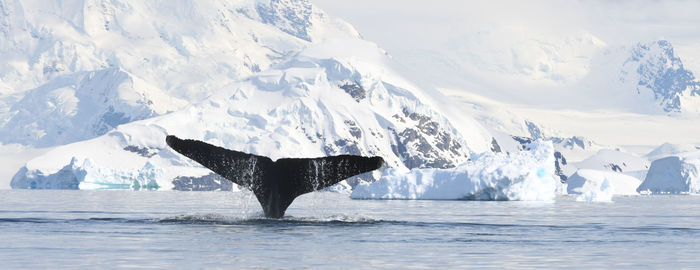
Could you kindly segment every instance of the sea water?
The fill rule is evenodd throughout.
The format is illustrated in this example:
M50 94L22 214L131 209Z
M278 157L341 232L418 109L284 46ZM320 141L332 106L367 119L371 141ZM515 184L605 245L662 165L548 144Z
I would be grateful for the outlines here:
M219 268L235 269L244 268L384 269L427 268L671 268L700 268L700 196L650 196L614 197L612 203L577 203L574 196L562 196L551 202L405 201L355 200L339 193L319 192L300 196L288 210L285 219L265 219L255 198L248 192L103 191L58 191L0 190L0 269L111 268L165 268L174 269Z

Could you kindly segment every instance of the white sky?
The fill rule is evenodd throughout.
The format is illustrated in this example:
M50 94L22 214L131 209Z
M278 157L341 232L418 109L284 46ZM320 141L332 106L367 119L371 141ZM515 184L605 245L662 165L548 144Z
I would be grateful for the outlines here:
M337 16L350 22L369 40L377 42L388 49L401 49L429 43L424 37L433 36L443 40L449 35L459 35L462 30L487 27L491 24L520 24L552 31L569 31L586 30L591 32L607 42L624 42L665 37L677 42L685 42L689 40L700 40L700 1L521 1L474 1L452 0L413 1L399 0L357 0L349 1L327 0L311 0L317 5L333 16Z
M510 82L509 78L480 74L481 70L499 70L503 65L502 74L513 73L511 46L517 46L518 53L532 63L542 61L537 51L528 55L526 42L532 41L552 44L562 50L553 54L564 59L557 67L564 74L573 78L584 76L587 60L576 61L582 56L587 57L591 55L592 48L561 49L567 46L566 39L590 35L600 40L609 47L630 46L637 43L665 39L671 42L687 68L700 74L700 1L534 1L475 1L453 0L412 1L400 0L357 0L349 1L327 0L311 0L332 16L340 17L355 26L365 39L375 42L388 51L395 61L411 70L406 74L423 86L462 88L484 93L495 89L512 87L492 83ZM453 73L445 69L445 58L463 66ZM479 33L488 33L488 40L472 42ZM441 55L431 61L426 55ZM463 67L465 62L471 69Z

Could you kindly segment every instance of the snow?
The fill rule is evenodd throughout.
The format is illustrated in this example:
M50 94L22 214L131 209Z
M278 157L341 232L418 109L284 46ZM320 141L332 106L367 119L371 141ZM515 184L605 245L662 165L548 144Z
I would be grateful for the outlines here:
M572 165L580 169L588 169L620 173L639 179L644 179L651 163L645 158L644 158L618 150L611 150L605 149L599 151L592 156L580 162L575 163Z
M471 199L476 200L531 200L548 201L554 199L557 186L557 182L554 178L554 150L551 142L538 141L531 144L528 151L509 153L485 154L451 169L415 169L408 171L396 169L385 170L378 181L370 184L362 184L357 186L350 196L355 199L401 199L446 200Z
M680 144L664 143L653 150L646 155L647 159L652 161L657 160L662 158L679 154L689 152L695 151L699 149L698 147L688 144Z
M593 195L593 197L607 197L607 193L614 195L638 195L637 189L641 183L639 179L619 173L607 171L585 169L581 169L567 179L567 194L582 194L584 198L592 198L588 195ZM606 193L604 194L594 195L591 193L600 191Z
M11 110L16 112L0 131L0 137L6 142L45 147L64 144L92 138L104 134L118 125L167 113L184 107L188 102L171 96L118 68L108 68L103 70L88 72L79 72L66 76L59 77L38 88L27 91L22 99L13 105Z
M527 122L534 123L548 138L582 138L591 143L566 147L555 144L555 149L563 154L571 165L562 167L566 174L575 172L577 168L608 170L600 167L613 164L625 173L643 179L649 163L644 156L655 147L669 141L676 144L700 145L699 138L687 135L700 133L700 117L696 112L700 99L696 92L700 83L682 63L683 55L676 54L671 43L665 40L631 41L621 44L593 42L591 47L581 47L579 43L566 44L565 40L576 41L594 40L585 33L572 37L530 34L527 30L513 36L502 36L498 39L492 39L505 30L496 26L494 31L476 31L473 43L506 40L496 47L465 43L462 51L472 53L473 48L486 51L469 56L494 59L476 67L494 75L486 78L479 77L479 73L463 69L464 65L473 65L479 61L447 58L443 70L433 72L444 75L449 72L456 77L469 78L469 83L452 85L444 78L424 83L432 84L459 103L463 112L472 116L495 134L501 133L532 138L536 137L528 128ZM620 155L599 156L592 164L577 164L597 154L600 150L619 150ZM431 55L422 54L424 59L413 65L418 70L439 62L424 64ZM516 43L523 35L539 41L536 46L529 46L527 42ZM561 54L562 58L551 61L541 48L549 48L548 53ZM498 56L508 56L511 49L527 57L516 59ZM630 162L647 165L625 168ZM538 64L551 69L537 70ZM514 63L521 60L525 61L520 66ZM559 81L551 80L561 74ZM568 64L559 62L571 60Z
M389 60L375 44L359 40L330 39L301 52L269 69L213 92L209 98L171 113L125 124L97 138L58 147L46 154L30 160L13 183L13 187L25 188L42 179L56 179L60 182L75 175L79 183L77 188L125 188L156 187L160 189L174 189L173 180L178 176L203 177L211 172L198 164L174 152L165 145L165 136L170 134L185 138L201 140L224 147L277 159L291 157L313 157L343 154L382 156L389 166L401 169L454 166L467 160L473 154L487 148L492 138L484 128L475 123L468 128L472 137L466 137L437 110L421 101L422 92L402 78L396 76L384 62ZM347 50L357 50L352 55ZM138 180L136 184L126 179ZM35 185L40 189L47 185Z
M695 194L700 193L700 151L695 151L691 152L687 152L655 160L651 164L649 171L644 181L637 190L640 192L655 194Z
M0 109L0 142L47 147L90 139L104 134L118 125L157 116L179 109L192 102L199 102L230 83L266 69L309 45L330 38L359 38L357 31L350 25L338 19L330 17L307 1L254 0L165 2L122 0L99 3L84 0L50 2L29 0L4 3L0 7L3 17L0 21L0 52L4 59L0 63L0 104L8 107Z
M384 156L397 171L414 168L452 167L491 149L493 137L504 152L516 153L523 147L512 136L554 140L554 150L564 155L569 164L558 164L566 177L581 169L618 172L644 180L651 161L696 149L700 141L689 134L700 134L698 82L690 71L698 63L682 66L693 46L683 45L679 53L665 40L628 40L616 43L584 29L560 31L547 28L497 23L473 24L447 39L420 38L424 48L447 47L446 53L427 50L391 51L394 57L374 43L363 41L352 25L330 16L306 0L259 0L162 2L119 0L97 3L93 1L9 1L0 4L0 105L0 158L5 161L0 171L7 181L27 162L16 183L30 184L31 179L76 176L81 188L138 187L121 178L154 178L159 189L171 189L174 176L203 176L210 172L170 151L163 143L164 135L173 134L272 157L319 156L343 153ZM691 162L679 157L679 165L669 161L664 165L683 176ZM671 192L689 192L691 185L674 184ZM64 185L55 180L49 180L49 188ZM655 188L666 188L657 178Z
M562 108L550 108L546 105L524 105L491 98L472 92L451 88L443 88L439 90L458 103L464 114L471 115L483 125L489 127L491 131L520 136L530 136L525 123L526 119L535 123L551 136L562 137L583 136L596 143L589 149L576 149L564 155L573 162L581 161L593 155L598 151L604 149L616 149L642 158L660 145L668 142L685 145L700 146L700 140L696 137L687 134L700 134L700 118L690 115L653 115L642 113L635 113L609 109L576 109L575 99L571 97L563 97L559 100Z

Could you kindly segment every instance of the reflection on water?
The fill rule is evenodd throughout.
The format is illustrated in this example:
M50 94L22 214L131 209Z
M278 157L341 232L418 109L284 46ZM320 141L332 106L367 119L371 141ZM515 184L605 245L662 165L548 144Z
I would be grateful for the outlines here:
M2 190L0 196L0 257L3 268L83 268L210 268L214 267L233 268L443 268L485 267L510 268L676 268L700 266L697 249L700 244L700 196L661 196L615 197L613 203L578 203L571 197L561 197L551 203L447 201L389 201L351 200L345 195L330 193L307 194L295 200L284 219L266 219L254 197L246 193L216 192L56 191Z

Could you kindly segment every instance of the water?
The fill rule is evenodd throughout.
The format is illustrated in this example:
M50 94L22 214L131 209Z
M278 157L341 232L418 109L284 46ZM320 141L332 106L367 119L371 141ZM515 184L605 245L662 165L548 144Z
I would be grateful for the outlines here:
M254 197L249 194L225 192L43 191L16 190L0 190L0 269L30 268L172 268L181 269L204 268L312 268L316 269L399 268L625 268L700 268L700 196L659 196L615 197L615 203L576 203L574 197L560 197L552 203L447 201L386 201L352 200L346 195L331 193L314 193L297 198L282 220L264 219Z

